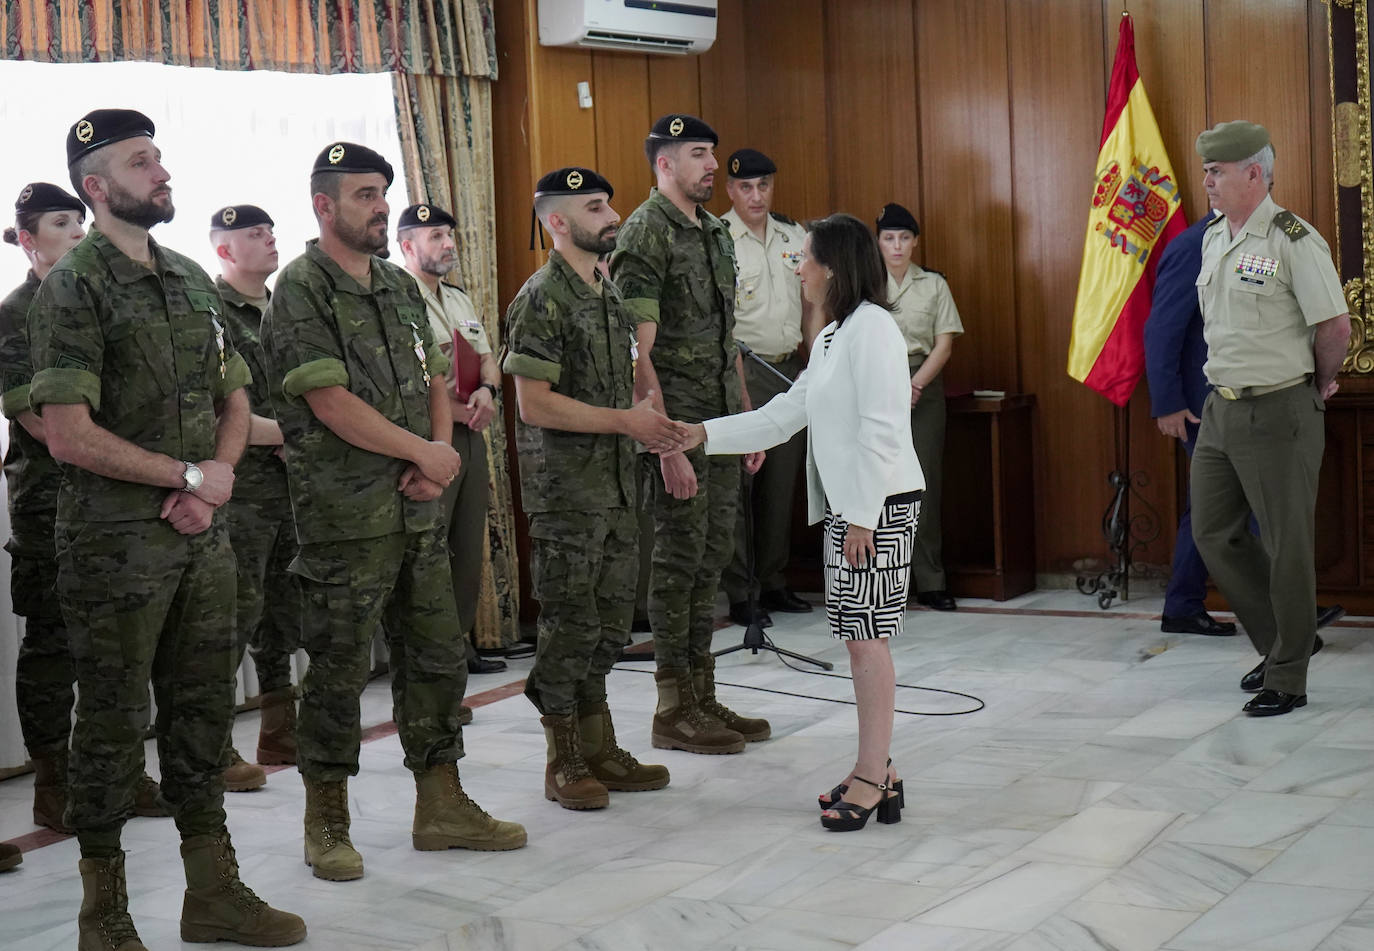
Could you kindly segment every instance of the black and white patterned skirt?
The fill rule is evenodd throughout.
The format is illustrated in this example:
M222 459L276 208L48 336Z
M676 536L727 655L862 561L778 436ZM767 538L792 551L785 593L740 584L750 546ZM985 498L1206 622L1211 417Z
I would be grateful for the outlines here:
M886 500L874 533L875 557L864 567L853 567L844 559L843 546L849 523L826 509L823 546L827 612L832 635L837 638L851 640L885 638L900 634L907 603L911 565L921 493L914 491L890 497Z

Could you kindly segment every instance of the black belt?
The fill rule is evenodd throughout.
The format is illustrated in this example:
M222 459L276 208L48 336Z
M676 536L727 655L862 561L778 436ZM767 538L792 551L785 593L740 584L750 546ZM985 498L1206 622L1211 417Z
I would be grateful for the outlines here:
M884 501L884 506L902 504L920 501L923 495L923 490L912 490L888 496Z

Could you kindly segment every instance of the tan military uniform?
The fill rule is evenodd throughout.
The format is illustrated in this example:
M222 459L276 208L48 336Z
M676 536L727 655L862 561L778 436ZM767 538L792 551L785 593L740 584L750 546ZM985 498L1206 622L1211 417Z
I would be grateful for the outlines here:
M737 262L737 280L735 300L735 337L786 376L793 380L805 367L796 351L802 340L802 299L800 281L795 272L801 258L805 229L795 222L770 214L765 221L765 239L760 241L733 209L722 216L734 242ZM769 450L760 472L743 478L749 483L753 510L754 570L749 572L746 521L742 504L736 521L735 552L720 581L731 603L748 601L751 585L757 593L788 588L785 573L790 557L792 510L796 484L805 461L806 437L804 430L785 443ZM752 360L744 358L745 380L752 405L759 408L788 387Z
M1306 672L1315 634L1314 508L1324 440L1324 405L1312 382L1314 325L1348 312L1327 245L1313 228L1266 197L1233 238L1228 219L1219 216L1205 232L1197 287L1210 356L1204 370L1214 389L1207 398L1192 466L1193 535L1205 562L1259 652L1268 656L1264 687L1297 695L1306 694ZM1248 531L1251 510L1260 528L1258 539Z
M942 372L925 385L920 399L911 410L912 439L926 480L922 501L912 565L917 590L923 592L945 591L947 584L943 565L941 516L943 453L946 425L946 408ZM934 348L936 338L942 334L962 335L963 325L944 276L911 263L900 283L888 274L888 298L897 307L893 314L907 344L909 373L913 376Z
M475 624L481 580L483 552L487 542L486 519L489 503L489 464L484 434L473 431L455 418L452 444L462 460L460 472L441 498L446 525L455 600L457 604L460 632L466 636ZM493 352L488 337L469 296L453 285L441 281L437 295L417 279L435 340L446 353L451 351L455 330L481 355ZM468 646L469 658L474 650Z

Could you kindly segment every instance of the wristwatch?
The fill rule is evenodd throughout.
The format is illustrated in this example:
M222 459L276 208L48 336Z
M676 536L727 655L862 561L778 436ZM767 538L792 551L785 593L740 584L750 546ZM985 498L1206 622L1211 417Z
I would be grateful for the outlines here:
M499 391L496 386L490 383L484 382L479 384L479 388L485 388L489 390L492 396L493 400L498 399L500 395Z
M202 486L204 478L202 471L194 464L190 462L183 462L184 467L183 476L184 483L183 487L183 491L190 492L194 492Z

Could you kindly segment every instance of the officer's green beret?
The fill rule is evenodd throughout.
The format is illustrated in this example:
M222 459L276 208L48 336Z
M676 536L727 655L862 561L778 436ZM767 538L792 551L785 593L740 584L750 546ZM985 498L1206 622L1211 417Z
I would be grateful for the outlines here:
M69 167L86 155L110 144L138 136L153 137L155 130L153 122L145 115L134 110L122 109L97 109L88 113L74 124L69 131L66 142L67 159Z
M1196 150L1205 162L1232 162L1241 161L1255 155L1264 147L1271 144L1268 131L1261 125L1241 120L1220 123L1199 135L1196 141Z
M777 169L775 163L766 155L756 150L746 148L738 150L731 154L727 162L728 177L738 179L748 179L757 178L776 173Z
M265 210L255 205L244 204L224 207L213 213L210 220L211 231L239 230L261 225L274 227L275 223Z
M907 230L918 236L920 232L919 226L915 218L909 210L897 203L888 203L882 207L876 221L876 230L880 232L886 230Z
M709 142L714 146L719 144L718 135L707 123L697 117L685 114L669 114L660 118L653 124L649 139L677 141L700 141Z
M399 217L397 227L397 232L413 228L442 226L452 228L457 227L457 222L449 213L438 206L425 203L419 203L408 206L404 209Z
M539 179L534 194L535 198L558 195L574 195L604 192L609 200L614 194L611 184L603 177L593 170L580 167L566 167L547 173Z
M394 180L394 170L388 161L379 153L365 146L347 142L335 142L328 146L317 156L311 174L330 172L361 174L378 173L384 176L389 187Z
M21 191L14 205L17 215L36 214L55 211L70 210L80 213L84 216L86 209L83 203L60 187L49 183L36 182L26 185Z

